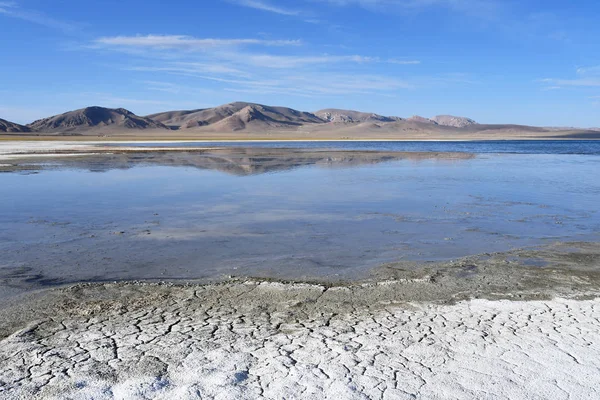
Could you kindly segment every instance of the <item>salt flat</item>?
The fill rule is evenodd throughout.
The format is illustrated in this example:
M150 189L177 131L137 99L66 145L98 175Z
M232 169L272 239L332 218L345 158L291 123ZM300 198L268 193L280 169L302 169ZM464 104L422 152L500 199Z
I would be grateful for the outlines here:
M56 399L239 398L298 398L471 399L476 398L551 399L587 399L600 397L600 300L561 299L534 301L509 301L469 300L446 306L429 303L393 303L383 300L361 307L349 299L356 295L351 289L280 283L248 282L228 285L175 287L106 285L68 289L97 300L64 307L0 341L0 397L15 399ZM368 287L375 299L379 288L397 283Z

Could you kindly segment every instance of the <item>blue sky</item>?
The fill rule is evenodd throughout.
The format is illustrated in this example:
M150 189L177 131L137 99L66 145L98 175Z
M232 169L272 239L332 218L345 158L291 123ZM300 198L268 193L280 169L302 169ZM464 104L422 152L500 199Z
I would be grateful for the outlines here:
M467 116L484 123L514 123L562 126L600 126L600 1L521 0L174 0L104 0L100 3L76 0L0 0L0 117L25 124L37 118L91 105L126 108L141 115L164 110L209 107L237 100L288 106L309 112L328 107L347 108L398 116L449 114Z

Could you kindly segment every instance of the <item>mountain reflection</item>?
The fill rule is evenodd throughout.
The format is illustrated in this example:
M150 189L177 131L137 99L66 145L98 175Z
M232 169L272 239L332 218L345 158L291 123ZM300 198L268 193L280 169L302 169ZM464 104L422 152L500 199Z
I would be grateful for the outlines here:
M3 165L2 169L6 172L36 171L50 169L81 169L96 172L104 172L116 169L128 169L140 166L159 166L188 167L219 171L238 176L245 176L284 171L307 166L315 166L333 168L346 168L379 163L404 160L414 161L437 160L447 162L460 161L474 158L475 154L465 153L437 152L400 152L313 150L293 149L251 148L213 148L204 150L168 149L159 151L129 150L111 150L106 152L64 156L59 154L55 157L40 159L26 157L20 160L14 160L11 165Z

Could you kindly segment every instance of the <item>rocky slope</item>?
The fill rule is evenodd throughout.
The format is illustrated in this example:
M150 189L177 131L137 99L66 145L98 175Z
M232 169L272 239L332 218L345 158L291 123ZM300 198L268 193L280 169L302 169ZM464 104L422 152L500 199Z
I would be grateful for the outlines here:
M326 122L341 123L351 123L374 122L391 122L401 120L403 118L395 117L388 117L373 113L360 112L352 110L330 109L324 109L316 112L314 114Z
M30 129L28 127L15 123L2 119L0 119L0 132L15 133L23 133L30 132Z
M96 128L110 127L128 129L167 129L167 127L161 123L148 118L138 116L127 110L122 108L115 109L93 106L38 120L28 125L31 130L42 132L68 132L84 130Z
M313 114L284 107L275 107L252 103L240 102L235 102L212 108L184 111L173 111L149 115L148 118L176 129L189 129L211 125L217 131L235 131L245 129L249 127L264 128L274 127L279 128L291 127L309 124L324 123L320 118Z
M425 123L430 124L437 125L439 124L435 121L431 119L416 115L412 116L413 117L408 118L408 120L414 122Z
M448 126L452 127L461 128L472 125L476 125L478 123L473 120L469 118L464 117L460 117L449 115L439 115L430 119L440 125L444 126Z
M469 118L449 115L440 115L430 118L426 118L421 116L416 115L407 119L410 121L442 126L457 128L462 128L467 127L473 125L479 124L473 120Z

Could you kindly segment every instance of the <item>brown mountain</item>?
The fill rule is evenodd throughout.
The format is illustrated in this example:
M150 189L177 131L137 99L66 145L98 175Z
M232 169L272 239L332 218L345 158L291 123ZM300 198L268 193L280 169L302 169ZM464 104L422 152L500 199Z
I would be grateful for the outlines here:
M211 126L211 130L218 131L235 131L250 128L291 128L306 124L315 124L325 122L313 114L283 107L275 107L252 103L240 102L235 102L212 108L183 111L172 111L149 115L148 118L176 129L187 129Z
M85 108L38 120L28 125L29 128L34 131L48 133L61 133L78 132L100 128L131 129L169 129L159 122L143 117L138 116L127 110L122 108L114 109L94 106Z
M0 119L0 132L15 133L24 133L32 131L28 128L28 127L2 119Z
M440 115L430 119L416 116L406 119L350 110L326 109L311 113L284 107L277 107L245 102L235 102L216 107L183 111L169 111L142 117L122 108L116 109L90 107L39 120L25 127L0 120L0 131L19 130L25 134L28 130L37 135L66 135L151 137L156 139L174 137L224 139L259 138L268 137L319 139L323 138L360 139L376 138L381 139L478 139L501 138L600 138L599 131L571 128L549 128L504 124L479 124L469 118L446 115Z
M362 112L352 110L330 109L323 109L315 112L315 115L328 122L339 123L351 123L374 122L390 122L402 120L402 118L396 117L386 117L378 114Z

